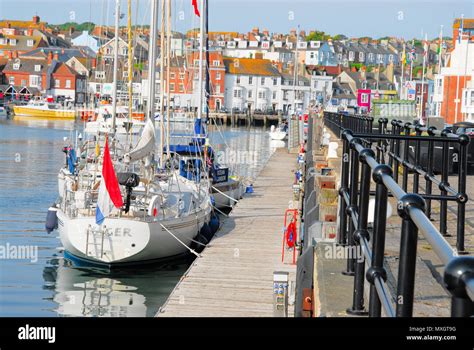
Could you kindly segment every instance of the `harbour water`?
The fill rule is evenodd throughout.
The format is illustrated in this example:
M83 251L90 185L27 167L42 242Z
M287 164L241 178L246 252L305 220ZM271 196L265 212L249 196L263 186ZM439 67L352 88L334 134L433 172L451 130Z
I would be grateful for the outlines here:
M72 137L74 129L81 130L81 123L44 120L0 120L0 257L1 261L0 276L0 316L43 316L47 317L64 316L153 316L164 302L191 262L185 260L140 268L106 271L74 267L64 258L57 232L48 235L43 228L47 209L57 198L57 171L65 164L62 149L65 144L64 137ZM210 133L210 139L222 163L228 163L235 172L248 179L254 178L272 154L274 147L282 144L272 144L266 131L261 128L242 128L214 127ZM20 260L20 252L24 253Z

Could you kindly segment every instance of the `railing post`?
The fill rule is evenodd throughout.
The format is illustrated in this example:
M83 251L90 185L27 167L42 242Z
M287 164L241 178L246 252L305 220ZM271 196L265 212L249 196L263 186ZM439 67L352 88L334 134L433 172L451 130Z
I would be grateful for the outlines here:
M405 192L407 192L408 184L408 174L409 168L408 170L409 154L409 148L410 142L408 138L407 137L404 141L403 164L402 162L403 168L403 176L402 187ZM410 134L410 127L411 123L405 123L404 128L405 136L409 136Z
M426 182L425 192L428 196L432 194L432 179L430 178L434 176L433 165L434 167L434 141L430 140L428 143L428 156L426 174L425 178ZM426 210L425 212L428 218L431 218L431 199L426 199ZM431 137L435 136L434 131L437 129L434 127L430 127L428 130L428 135Z
M369 240L368 227L368 211L370 195L370 181L371 169L367 162L368 157L374 158L375 154L371 148L364 148L359 154L359 160L362 165L362 171L360 185L360 197L358 215L358 227L354 235L355 249L351 250L352 256L358 256L355 265L353 303L352 308L347 310L347 314L358 315L366 315L367 313L364 306L364 290L365 268L365 257L362 248L362 239Z
M442 154L441 182L439 185L440 192L442 196L446 196L447 194L445 187L449 186L448 178L449 174L449 142L442 142L443 147ZM448 204L446 199L440 199L440 231L442 235L447 237L452 236L447 233L447 208ZM446 138L450 130L444 129L441 133L442 137Z
M469 145L470 139L467 135L464 134L459 136L459 150L458 163L459 161L458 170L459 171L458 178L458 190L457 199L458 207L457 213L458 217L457 226L457 237L456 246L458 253L463 254L467 253L465 250L465 206L468 200L468 197L466 193L466 186L467 164L467 149Z
M373 171L373 179L376 183L375 206L372 241L372 257L371 266L368 270L366 275L368 280L371 284L370 288L369 305L369 317L381 317L381 302L375 286L375 279L380 277L386 282L386 272L383 266L384 259L386 222L387 208L388 191L383 182L383 176L392 176L392 170L390 166L386 165L378 165Z
M347 139L347 135L351 135L353 133L348 130L344 130L342 135L343 145L342 164L341 183L341 187L339 191L340 197L340 210L339 214L340 220L339 233L338 240L338 244L343 246L347 245L347 205L344 196L345 193L348 193L349 189L349 176L350 172L349 153L350 148L349 143Z
M354 249L354 233L356 228L351 217L352 213L357 210L358 198L359 167L359 162L358 153L355 147L356 144L360 144L360 139L353 138L350 143L351 153L351 157L350 161L351 167L350 190L350 206L346 209L346 213L349 218L349 228L347 242L348 246L347 250ZM355 258L347 258L347 270L342 272L344 275L353 276L354 274L354 268Z
M410 208L417 208L424 211L425 203L422 197L416 194L405 194L399 201L397 205L398 213L402 218L399 267L398 274L398 281L396 303L396 317L411 317L413 313L414 289L416 262L417 247L418 233L418 229L410 217Z
M418 194L419 190L419 173L416 171L421 168L420 164L421 148L421 141L416 139L415 144L415 161L414 163L415 169L413 181L413 192ZM421 127L422 126L418 125L415 127L416 135L417 136L421 136L422 134Z
M466 290L466 283L468 279L474 278L474 257L470 256L464 256L462 257L457 257L452 260L445 266L444 276L444 280L447 290L452 294L451 309L451 317L467 317L474 316L474 302L469 297Z

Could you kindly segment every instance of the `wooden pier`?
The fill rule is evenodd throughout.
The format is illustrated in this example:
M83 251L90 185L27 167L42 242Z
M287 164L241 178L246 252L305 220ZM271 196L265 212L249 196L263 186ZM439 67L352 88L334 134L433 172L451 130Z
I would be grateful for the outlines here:
M215 237L182 278L156 316L161 317L273 317L273 271L289 271L290 289L296 274L296 266L291 264L291 252L285 252L285 263L281 262L284 213L293 199L292 185L294 180L294 172L297 168L296 154L288 154L287 149L279 149L270 159L254 183L254 193L246 196L236 206ZM293 316L293 306L289 305L289 315Z

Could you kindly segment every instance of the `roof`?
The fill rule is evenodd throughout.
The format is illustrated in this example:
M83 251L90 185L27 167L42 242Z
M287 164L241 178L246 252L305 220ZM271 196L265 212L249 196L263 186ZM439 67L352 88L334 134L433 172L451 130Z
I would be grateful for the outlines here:
M2 50L21 51L29 51L38 47L42 41L40 36L36 36L14 35L8 35L4 36L0 35L0 37L2 37L6 39L15 39L16 41L16 45L11 45L7 44L3 45L0 45L0 49ZM28 41L31 41L29 40L33 40L33 46L28 46Z
M277 68L273 65L272 61L266 59L234 58L224 58L224 63L226 68L226 72L230 74L242 75L271 76L279 76L280 74ZM238 62L238 64L235 63Z
M9 60L4 69L3 72L15 72L24 73L26 72L36 74L43 74L47 72L48 68L48 63L46 59L41 59L33 58L27 59L25 58L20 60L20 69L16 70L12 68L16 60ZM38 65L40 66L40 71L36 71L34 67Z
M58 63L54 69L53 74L64 75L82 75L76 71L71 67L64 63Z
M58 54L58 61L63 62L67 61L73 57L84 58L88 58L90 57L86 51L80 48L70 48L48 47L39 48L23 54L22 53L21 57L36 57L47 58L49 53Z

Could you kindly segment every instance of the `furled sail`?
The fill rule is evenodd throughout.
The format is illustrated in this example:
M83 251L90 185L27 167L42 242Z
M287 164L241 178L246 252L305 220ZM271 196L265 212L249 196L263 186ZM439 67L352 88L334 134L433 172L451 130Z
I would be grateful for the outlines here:
M144 128L142 134L138 143L135 148L125 155L125 160L130 162L142 159L150 155L153 151L155 147L155 130L152 120L148 119Z

